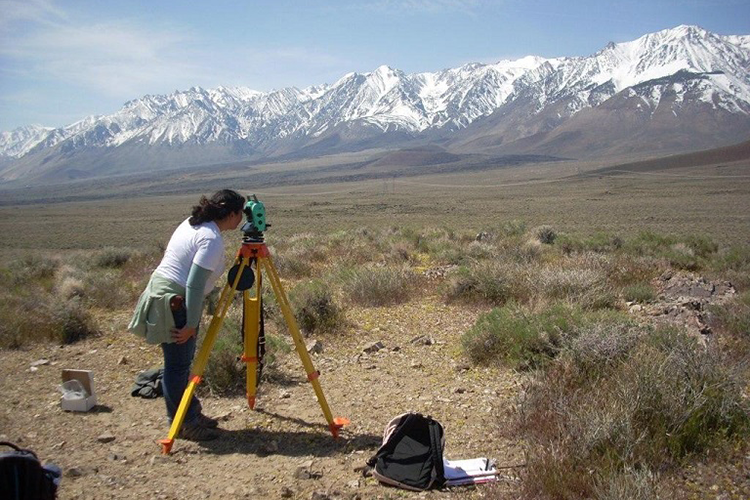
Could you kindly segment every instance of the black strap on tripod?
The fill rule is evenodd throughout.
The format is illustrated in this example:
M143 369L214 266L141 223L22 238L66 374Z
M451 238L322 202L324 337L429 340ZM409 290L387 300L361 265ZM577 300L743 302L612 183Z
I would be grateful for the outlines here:
M264 322L265 312L263 308L263 302L262 297L259 297L260 317L259 333L256 353L258 360L257 367L256 388L260 385L264 364L264 359L266 351L266 342L264 326Z

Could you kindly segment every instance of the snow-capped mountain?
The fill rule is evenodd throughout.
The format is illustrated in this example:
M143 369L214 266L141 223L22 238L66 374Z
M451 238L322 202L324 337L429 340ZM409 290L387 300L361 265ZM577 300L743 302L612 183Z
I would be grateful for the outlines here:
M533 56L490 64L471 64L434 73L408 74L385 65L365 74L349 73L334 83L300 90L292 87L266 93L240 87L208 89L196 87L166 95L146 96L129 102L113 115L90 117L63 128L26 127L0 136L0 156L15 160L0 171L0 180L30 177L68 178L292 154L303 155L439 140L450 149L465 152L541 152L581 156L607 154L615 141L623 152L632 146L660 152L724 144L746 138L750 130L750 36L721 36L694 26L682 26L646 35L634 41L609 45L589 57L547 59ZM653 135L662 130L665 141ZM690 124L696 120L710 125Z

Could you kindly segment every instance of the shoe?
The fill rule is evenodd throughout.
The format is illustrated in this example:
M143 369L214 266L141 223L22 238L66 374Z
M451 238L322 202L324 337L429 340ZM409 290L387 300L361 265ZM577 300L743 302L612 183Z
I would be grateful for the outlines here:
M218 432L214 429L202 426L197 420L191 423L185 423L181 428L178 436L179 438L193 441L208 441L217 439L219 436Z
M201 413L198 415L197 420L198 424L202 426L210 429L214 429L218 427L218 420L209 417Z

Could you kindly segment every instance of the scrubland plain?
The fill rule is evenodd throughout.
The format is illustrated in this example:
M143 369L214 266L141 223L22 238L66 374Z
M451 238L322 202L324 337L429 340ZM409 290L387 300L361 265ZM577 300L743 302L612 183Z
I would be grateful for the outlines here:
M405 497L351 471L376 450L382 427L390 417L409 409L433 414L447 426L448 458L491 456L508 467L493 487L428 493L427 498L701 498L719 494L738 499L748 495L750 415L750 337L750 160L619 165L562 161L522 165L450 165L437 174L348 157L324 165L295 161L281 166L230 166L213 172L189 171L178 176L76 183L46 195L39 188L9 194L0 207L0 272L5 286L0 295L1 389L12 403L0 416L0 435L18 439L65 468L63 498L126 498L134 494L164 498L247 497L347 498ZM238 311L232 311L212 353L203 394L207 409L222 416L223 437L214 444L177 443L182 451L158 461L153 441L163 435L162 408L123 396L136 372L160 362L158 354L124 332L131 309L172 232L199 197L223 186L257 196L265 203L271 228L265 234L305 337L322 342L323 353L314 354L330 402L355 422L338 445L320 437L317 412L290 348L284 323L272 296L265 298L270 352L259 412L245 412ZM59 374L53 367L73 363L95 368L104 388L101 411L86 416L90 425L78 435L58 435L80 416L60 413L53 388ZM315 460L308 468L318 479L295 475L296 459ZM240 231L226 236L228 259L241 243ZM115 436L114 445L95 442L104 428ZM159 492L142 479L155 472L161 477ZM181 467L204 471L201 477L184 478ZM30 400L17 387L31 387L39 396ZM133 422L146 422L148 429L133 433ZM40 357L53 365L28 366ZM93 473L82 464L99 463Z

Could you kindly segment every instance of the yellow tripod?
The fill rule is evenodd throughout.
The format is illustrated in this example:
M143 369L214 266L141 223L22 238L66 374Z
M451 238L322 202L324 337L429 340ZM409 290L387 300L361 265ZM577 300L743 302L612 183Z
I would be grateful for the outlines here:
M243 290L243 304L245 311L243 327L244 337L244 349L242 360L247 363L247 398L250 408L254 408L256 397L256 382L258 359L256 351L258 342L261 310L260 304L263 271L267 274L300 358L334 438L338 437L339 430L349 422L345 417L333 418L318 379L319 373L314 367L303 341L286 295L265 243L261 241L244 241L234 263L239 268L233 278L230 271L230 279L223 289L217 304L216 310L203 343L193 364L193 371L173 421L167 438L159 441L162 446L162 454L169 454L180 429L196 387L202 380L202 376L208 361L209 355L235 293L238 289ZM256 261L257 276L254 296L250 296L250 290L240 285L245 271L249 271L252 261Z

